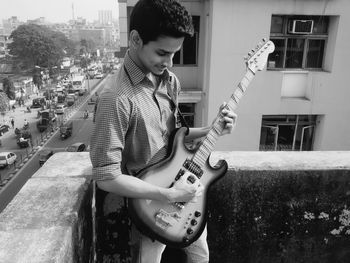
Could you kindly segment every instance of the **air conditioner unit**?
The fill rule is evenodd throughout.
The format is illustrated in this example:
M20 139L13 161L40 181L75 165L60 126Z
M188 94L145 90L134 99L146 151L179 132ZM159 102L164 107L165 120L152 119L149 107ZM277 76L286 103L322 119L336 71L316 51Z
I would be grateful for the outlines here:
M313 25L314 21L312 20L291 20L290 19L289 24L288 32L292 34L311 34L313 30Z

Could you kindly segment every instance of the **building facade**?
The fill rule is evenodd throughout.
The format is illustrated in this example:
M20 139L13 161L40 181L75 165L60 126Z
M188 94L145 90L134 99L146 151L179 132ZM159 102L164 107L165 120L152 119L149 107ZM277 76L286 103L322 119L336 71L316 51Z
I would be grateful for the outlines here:
M350 37L350 32L346 26L350 18L350 6L346 0L321 1L317 0L283 0L279 1L267 0L183 0L182 2L192 14L196 33L193 39L185 41L182 49L174 58L174 70L182 84L181 104L189 121L195 126L209 125L215 117L223 101L228 101L247 71L243 58L264 38L270 39L275 45L275 51L269 56L266 67L254 77L237 108L238 122L232 135L221 137L215 149L222 150L275 151L350 150L350 106L347 100L350 96L350 90L347 86L346 60L350 55L346 44ZM136 0L119 1L121 46L127 47L127 26L129 17Z
M105 25L109 25L113 23L112 10L99 10L98 13L98 20L100 24Z

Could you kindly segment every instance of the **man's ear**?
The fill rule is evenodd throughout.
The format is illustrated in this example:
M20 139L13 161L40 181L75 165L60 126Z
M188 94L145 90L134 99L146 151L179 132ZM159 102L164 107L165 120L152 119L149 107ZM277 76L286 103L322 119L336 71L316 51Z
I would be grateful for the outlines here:
M132 30L130 33L130 44L132 48L137 49L137 48L142 46L143 43L141 38L139 34L136 30Z

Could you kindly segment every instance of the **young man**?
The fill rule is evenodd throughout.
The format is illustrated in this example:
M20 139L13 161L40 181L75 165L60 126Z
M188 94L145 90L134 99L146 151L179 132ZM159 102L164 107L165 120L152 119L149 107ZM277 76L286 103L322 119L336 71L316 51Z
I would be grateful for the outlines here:
M172 188L164 188L153 185L141 180L136 176L138 171L165 158L167 153L170 133L176 128L176 107L180 86L178 79L168 69L172 67L172 59L175 53L181 48L184 38L193 34L193 29L191 17L182 5L174 0L140 0L133 9L130 20L130 47L125 57L124 62L117 75L115 84L105 88L100 95L96 113L95 124L91 140L91 150L90 155L93 166L93 177L97 182L97 186L103 190L125 197L159 200L166 202L183 202L194 201L202 192L201 186L178 182ZM131 248L133 262L159 263L166 245L142 235L133 226L132 233ZM190 262L209 262L209 255L205 230L200 238L185 249ZM223 134L230 133L234 125L236 116L233 112L223 109L225 128ZM205 136L211 127L191 128L188 136L189 140Z

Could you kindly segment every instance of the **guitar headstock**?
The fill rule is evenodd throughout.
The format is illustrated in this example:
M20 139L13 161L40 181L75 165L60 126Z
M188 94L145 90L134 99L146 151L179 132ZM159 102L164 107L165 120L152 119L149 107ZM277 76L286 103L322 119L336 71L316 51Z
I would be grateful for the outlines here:
M261 71L264 67L267 61L268 57L268 55L274 51L275 47L273 42L272 41L268 41L266 40L268 39L264 38L261 43L258 44L255 49L251 49L253 50L247 54L249 55L245 58L247 67L254 73L258 70L260 70Z

